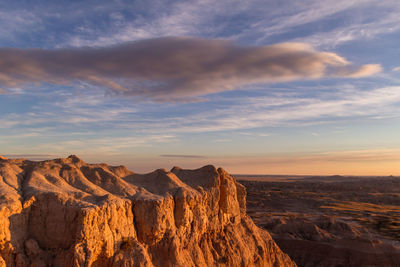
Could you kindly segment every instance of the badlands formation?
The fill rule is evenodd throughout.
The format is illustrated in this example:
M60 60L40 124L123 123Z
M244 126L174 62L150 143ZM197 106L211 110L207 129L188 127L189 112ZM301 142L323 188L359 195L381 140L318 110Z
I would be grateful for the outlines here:
M298 176L271 176L269 177L238 177L247 190L247 214L252 217L255 223L269 232L282 250L290 256L299 266L310 267L336 267L340 266L353 267L400 267L400 177L361 177L351 176L347 177L337 176L304 177Z
M122 166L114 167L103 164L87 164L74 155L67 158L36 162L20 159L13 160L0 157L0 266L295 266L288 256L281 251L266 231L258 228L246 214L246 189L222 169L208 166L195 170L184 170L176 167L169 171L162 169L143 175L135 174Z

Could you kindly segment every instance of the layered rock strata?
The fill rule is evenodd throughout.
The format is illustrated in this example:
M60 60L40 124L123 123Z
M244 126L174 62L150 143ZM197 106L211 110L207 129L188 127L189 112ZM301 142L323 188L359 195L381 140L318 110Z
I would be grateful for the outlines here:
M238 183L224 170L209 166L194 170L185 170L175 167L170 171L160 169L148 174L135 174L122 166L114 167L103 164L87 164L74 155L64 159L59 159L37 162L20 159L11 159L0 158L0 266L295 266L288 256L282 252L267 232L258 228L246 214L246 192L244 186Z

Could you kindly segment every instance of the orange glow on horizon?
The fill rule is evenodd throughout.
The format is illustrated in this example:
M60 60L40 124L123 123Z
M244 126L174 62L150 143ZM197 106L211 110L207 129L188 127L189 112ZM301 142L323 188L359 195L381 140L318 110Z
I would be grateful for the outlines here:
M89 156L80 155L84 159L91 163L100 162L106 162L112 165L118 165L122 164L126 166L131 170L138 173L147 173L159 168L164 168L168 169L177 166L188 169L195 169L209 164L223 168L232 174L255 174L259 175L263 174L298 175L350 175L373 176L390 176L388 175L400 176L400 149L377 149L373 150L342 151L319 153L302 153L286 155L264 156L205 156L201 158L191 157L165 157L153 156L143 157L117 156L107 159L103 156L99 159L97 155Z

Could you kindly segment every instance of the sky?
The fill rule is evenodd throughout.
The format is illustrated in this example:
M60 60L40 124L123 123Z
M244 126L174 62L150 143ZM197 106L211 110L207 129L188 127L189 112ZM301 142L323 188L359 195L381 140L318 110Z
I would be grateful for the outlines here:
M0 156L40 160L76 154L87 162L104 162L116 165L122 164L139 173L176 166L193 169L209 164L220 166L235 174L364 175L400 175L400 15L398 0L331 0L197 1L57 1L4 1L0 3L0 126Z

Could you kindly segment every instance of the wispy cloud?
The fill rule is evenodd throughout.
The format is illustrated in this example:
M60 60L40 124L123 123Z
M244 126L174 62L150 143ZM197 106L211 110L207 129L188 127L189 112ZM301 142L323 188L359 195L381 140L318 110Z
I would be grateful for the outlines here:
M272 135L273 134L268 133L264 133L252 132L240 132L238 133L245 136L249 136L264 137L268 137Z
M320 52L305 44L297 43L285 43L268 46L242 46L225 40L211 40L177 37L150 39L122 45L104 48L92 48L49 50L25 50L6 48L0 49L0 85L7 89L24 85L47 83L70 86L78 82L83 82L124 94L166 100L183 99L230 90L247 85L307 79L318 79L324 77L342 77L357 78L375 74L381 71L380 65L372 64L356 67L344 58L334 53Z
M103 29L96 27L81 27L82 31L75 32L68 37L60 46L71 46L75 47L92 46L104 46L117 44L123 42L139 40L158 37L173 36L214 37L214 38L224 31L226 27L232 26L229 22L231 18L252 10L248 7L250 2L236 2L233 7L229 1L219 1L203 0L201 1L174 1L158 2L157 5L142 2L137 6L130 9L125 6L123 10L115 10L110 16L111 19L107 28ZM142 9L151 10L146 15L134 16L124 16L123 13L135 12L135 7L138 11ZM227 18L228 23L219 23L221 17ZM251 5L256 5L256 1Z
M281 4L277 5L266 14L269 14L252 25L252 31L257 32L258 36L259 34L258 43L273 36L285 33L293 30L293 28L319 21L360 4L363 1L347 1L343 0L335 1L322 1L309 0L300 2L293 1L289 1L284 5Z
M2 115L0 125L4 132L1 136L10 140L20 140L44 136L57 138L67 135L73 140L91 140L80 143L74 147L93 145L93 147L108 144L117 148L151 144L158 141L171 141L183 134L213 132L232 130L240 130L239 134L252 135L259 137L266 137L268 133L249 131L245 130L259 127L278 126L288 126L340 121L357 118L372 119L397 118L399 113L400 93L400 87L385 87L369 90L345 89L345 92L332 90L324 90L320 92L315 92L313 96L300 95L282 92L279 96L273 96L267 92L263 95L254 97L210 100L209 104L218 103L219 109L202 108L202 103L160 105L156 103L146 103L132 107L125 101L97 96L98 100L91 99L84 108L75 100L67 101L63 107L63 102L57 102L47 105L46 110L39 109L35 112L16 114ZM106 136L115 135L112 129L118 129L118 135L125 135L126 138L116 137L110 139ZM28 131L28 135L19 133L21 126ZM178 114L172 115L172 110L179 110ZM47 112L48 108L58 112ZM73 98L81 98L79 95ZM64 144L66 148L70 144Z
M30 151L48 151L54 154L51 155L29 154L12 154L6 155L4 157L36 159L46 159L56 157L53 155L79 154L81 155L94 154L98 156L102 154L109 156L123 154L132 149L137 148L149 148L164 143L171 143L176 141L177 139L175 135L169 134L159 135L151 134L144 136L131 134L131 136L117 137L95 136L87 139L81 136L74 137L70 135L68 138L57 139L46 137L44 142L40 142L39 138L37 142L30 144L25 144L21 145L19 142L15 142L11 139L9 139L6 149L19 152ZM33 140L31 137L29 140Z
M380 148L378 149L348 150L320 152L308 152L287 154L275 155L252 157L238 157L238 160L247 160L253 164L262 163L266 165L282 164L286 165L303 163L310 164L310 163L315 164L322 162L336 162L341 163L346 162L348 163L353 162L377 162L400 161L399 157L400 153L400 149L384 149Z
M364 40L370 40L380 35L389 34L400 30L400 19L397 15L400 10L397 6L392 8L395 9L389 12L385 12L380 16L374 17L372 22L365 17L363 21L352 23L348 25L336 27L330 30L321 32L316 32L308 36L303 36L292 40L294 41L305 42L319 48L323 47L331 49L339 45L353 41Z
M16 41L16 34L24 33L29 30L33 30L33 27L38 27L42 21L40 17L32 11L26 10L6 10L2 8L0 11L0 22L2 26L0 30L0 39L8 39L8 41Z
M52 159L57 157L57 155L45 154L7 154L2 156L13 159L18 158L22 158L32 160L41 160Z
M115 44L123 42L157 37L182 35L187 36L213 38L217 36L223 36L243 42L270 43L276 36L288 34L305 25L319 24L315 30L304 34L305 40L315 45L331 47L341 43L359 39L370 38L374 36L397 31L399 29L398 16L399 7L397 1L361 0L348 1L344 0L328 0L324 1L308 0L300 2L293 0L280 1L278 4L272 1L254 0L237 2L233 6L231 1L187 1L183 2L171 1L152 6L152 12L146 17L141 16L135 17L124 16L122 12L115 7L109 16L109 24L107 28L100 28L95 24L88 26L80 26L81 31L76 31L70 35L63 45L79 47L86 46L102 46ZM343 22L336 25L329 23L330 27L320 32L321 26L334 18ZM137 10L147 6L135 6ZM371 8L375 14L370 15ZM86 13L90 14L89 7Z
M376 64L366 64L368 65L364 65L358 69L349 74L348 75L348 72L344 73L347 74L347 77L354 78L359 78L373 75L379 73L383 70L381 66L382 65Z
M230 0L213 1L209 0L195 1L137 1L127 5L119 1L106 1L98 0L95 7L90 3L69 3L61 6L56 3L27 3L21 8L11 1L5 1L0 12L0 21L3 26L0 30L0 39L5 43L14 45L29 40L23 47L28 44L43 47L85 47L92 46L99 47L118 44L124 42L167 36L188 36L206 38L224 37L244 43L270 44L278 36L285 36L285 40L303 40L321 48L326 48L354 40L369 39L379 35L399 31L399 20L398 15L400 8L396 0L381 1L377 0L327 0L323 1L305 0L300 2L295 0L271 1L259 0L237 1L233 6ZM304 32L300 29L305 26L311 26Z
M197 159L202 158L206 158L205 156L199 155L181 155L167 154L163 154L165 155L160 155L160 157L169 158L192 158L196 159L197 157Z
M264 43L277 38L289 38L293 41L304 42L311 44L316 47L324 49L331 49L339 45L353 41L361 41L370 40L381 35L393 33L400 30L400 19L398 15L400 8L397 1L390 0L386 1L373 0L337 1L333 0L321 1L310 0L301 2L288 1L280 7L274 7L272 12L268 14L258 21L254 22L250 31L238 33L235 38L243 39L256 38L258 43ZM306 31L301 30L305 27L307 27ZM286 8L290 5L290 9Z

